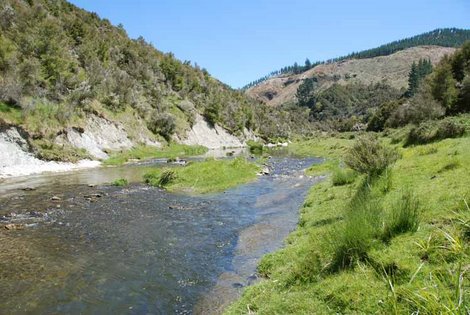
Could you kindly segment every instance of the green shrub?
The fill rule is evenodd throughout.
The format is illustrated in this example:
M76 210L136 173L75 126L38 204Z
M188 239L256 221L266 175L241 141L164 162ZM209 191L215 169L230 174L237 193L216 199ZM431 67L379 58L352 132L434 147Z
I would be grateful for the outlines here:
M436 141L448 138L456 138L464 135L465 131L465 126L462 125L451 120L442 120L437 123L437 125L435 121L431 121L423 123L418 126L411 129L408 134L404 145L406 146L430 143Z
M116 180L111 183L113 185L111 186L116 186L120 187L127 186L129 184L127 179L121 178Z
M249 147L250 152L254 154L262 154L263 150L263 145L262 143L251 140L247 141L247 143Z
M160 187L162 188L166 186L176 179L176 174L175 170L169 169L164 169L163 171L159 172L152 173L148 173L144 175L144 178L146 182L153 186Z
M352 169L360 173L366 174L370 177L379 175L382 173L398 159L398 153L393 149L383 145L373 136L369 135L365 135L358 138L352 147L348 151L346 155L345 164L349 166Z
M401 193L393 204L384 223L384 229L382 238L385 240L389 240L396 235L408 232L413 232L417 231L419 224L419 201L412 191L406 190Z
M332 182L334 186L339 186L349 184L354 182L357 175L358 174L354 171L350 169L346 169L338 167L337 167L333 169L332 178Z
M148 128L153 132L162 136L168 141L176 130L176 118L172 114L166 113L158 113L156 110L148 123Z

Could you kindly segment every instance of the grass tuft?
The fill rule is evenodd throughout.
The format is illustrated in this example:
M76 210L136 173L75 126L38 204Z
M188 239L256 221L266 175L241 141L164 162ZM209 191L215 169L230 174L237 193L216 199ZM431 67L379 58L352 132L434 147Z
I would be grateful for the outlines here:
M398 196L386 217L384 224L384 229L382 237L383 240L387 241L396 235L408 232L416 232L419 226L419 214L420 202L414 193L410 190L403 190Z
M116 186L120 187L127 186L129 184L127 179L121 178L119 179L117 179L111 183L112 186Z

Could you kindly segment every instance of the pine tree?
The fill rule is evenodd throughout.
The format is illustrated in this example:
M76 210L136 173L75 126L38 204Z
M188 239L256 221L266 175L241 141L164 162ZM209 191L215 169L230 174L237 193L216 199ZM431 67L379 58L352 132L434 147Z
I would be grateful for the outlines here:
M419 78L418 67L414 61L413 63L409 74L408 83L408 89L406 93L406 96L409 97L413 96L417 89L419 81Z

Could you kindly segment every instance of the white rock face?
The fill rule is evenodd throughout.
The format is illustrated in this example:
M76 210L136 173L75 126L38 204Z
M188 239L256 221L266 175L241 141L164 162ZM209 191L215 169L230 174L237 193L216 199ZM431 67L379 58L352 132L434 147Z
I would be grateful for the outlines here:
M236 137L230 134L223 128L217 125L213 127L206 121L205 121L201 115L197 115L195 124L194 125L187 135L187 138L181 141L183 144L192 145L201 145L206 147L210 149L216 149L224 147L231 147L235 148L242 147L246 146L246 144Z
M67 142L76 147L85 149L94 157L100 159L105 159L109 156L103 151L108 150L115 150L130 149L133 145L123 127L106 119L95 116L90 116L84 129L83 132L73 128L68 128L65 135L57 139L58 144Z
M0 133L0 178L3 178L41 173L46 172L61 172L99 166L101 162L95 161L83 160L76 164L70 163L43 161L38 159L28 152L29 147L27 141L21 136L16 128L12 127L3 132Z

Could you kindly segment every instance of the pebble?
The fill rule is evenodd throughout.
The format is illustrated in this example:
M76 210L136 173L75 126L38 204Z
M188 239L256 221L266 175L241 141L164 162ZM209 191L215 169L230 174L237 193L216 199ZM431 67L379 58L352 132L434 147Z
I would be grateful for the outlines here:
M51 200L54 201L60 201L61 199L61 198L57 196L55 196L51 197Z

